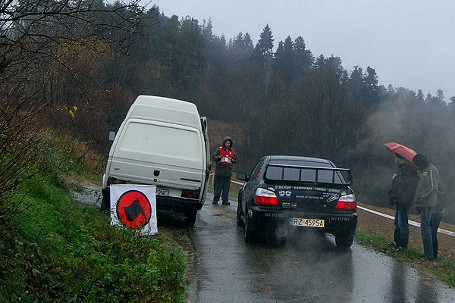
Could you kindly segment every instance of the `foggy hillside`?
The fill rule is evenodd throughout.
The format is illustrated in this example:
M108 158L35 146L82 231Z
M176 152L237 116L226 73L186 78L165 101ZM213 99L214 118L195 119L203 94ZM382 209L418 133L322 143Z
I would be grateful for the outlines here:
M0 67L2 82L1 96L3 105L0 123L2 147L18 141L16 129L27 135L37 133L35 120L87 142L105 157L109 149L108 132L117 130L131 104L139 94L166 96L194 102L202 115L207 117L209 128L221 122L228 133L219 134L209 131L214 139L231 134L240 160L236 167L247 172L261 156L268 154L289 154L328 158L341 167L352 168L354 176L354 187L360 201L375 205L387 206L387 193L395 167L392 154L386 152L383 142L396 141L426 155L438 167L443 181L450 188L453 201L455 161L455 99L445 97L441 90L431 94L400 87L379 85L375 68L370 66L345 69L341 57L317 55L307 48L303 36L289 37L282 41L275 41L272 28L265 24L260 37L252 37L247 33L240 33L233 38L213 35L211 22L200 21L190 17L165 16L157 6L146 10L141 6L86 0L83 8L69 3L65 6L57 5L62 1L46 2L42 8L29 1L13 2L2 12ZM19 144L12 150L3 149L3 158L19 156L24 148L33 149L34 144ZM455 211L452 205L446 217L454 221ZM37 148L30 156L41 153Z

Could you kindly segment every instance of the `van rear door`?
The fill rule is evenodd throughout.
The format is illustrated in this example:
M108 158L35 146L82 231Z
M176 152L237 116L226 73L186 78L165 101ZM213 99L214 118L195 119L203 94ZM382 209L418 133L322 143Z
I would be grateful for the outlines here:
M118 141L112 157L111 170L110 176L131 183L154 184L160 186L175 188L196 189L200 188L205 176L205 166L202 149L205 144L201 133L197 128L158 121L137 119L128 119L125 123L124 128Z

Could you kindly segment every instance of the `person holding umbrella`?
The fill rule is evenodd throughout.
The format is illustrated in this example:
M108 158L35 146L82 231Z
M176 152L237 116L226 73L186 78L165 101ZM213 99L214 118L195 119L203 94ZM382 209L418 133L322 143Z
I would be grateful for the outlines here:
M419 181L415 167L412 163L412 160L416 154L415 151L401 144L394 142L389 142L384 144L386 150L395 155L395 162L397 165L397 170L392 177L392 186L389 192L389 203L392 205L396 205L396 212L394 222L395 227L394 232L394 242L398 249L407 249L409 241L409 226L408 219L410 207L413 205L415 192Z
M417 188L414 198L414 201L416 209L421 215L421 233L424 249L424 255L429 260L434 260L434 257L432 235L431 220L432 214L437 203L437 198L439 182L439 174L438 170L427 158L427 157L421 154L416 154L412 160L417 168L420 179Z
M409 227L408 220L409 210L413 203L414 194L416 190L418 181L417 171L414 168L411 162L398 153L395 153L395 161L397 165L397 170L392 177L392 186L389 192L389 203L396 206L396 213L394 221L395 228L394 233L394 242L398 249L407 249L409 240Z

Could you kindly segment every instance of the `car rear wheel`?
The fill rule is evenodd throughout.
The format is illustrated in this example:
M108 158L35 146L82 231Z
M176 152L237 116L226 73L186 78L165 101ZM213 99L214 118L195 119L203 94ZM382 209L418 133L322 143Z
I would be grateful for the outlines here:
M241 217L241 205L240 201L238 201L237 208L237 226L244 227L245 225Z
M353 243L353 235L343 235L339 236L335 236L335 240L337 247L344 248L350 248Z
M250 229L248 222L248 218L245 214L245 218L244 235L245 241L246 243L250 243L254 241L256 236L256 235L254 231Z

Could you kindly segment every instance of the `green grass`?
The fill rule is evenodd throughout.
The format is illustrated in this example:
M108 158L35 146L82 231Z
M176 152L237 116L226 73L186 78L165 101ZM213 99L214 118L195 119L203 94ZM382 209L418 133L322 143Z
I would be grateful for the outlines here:
M0 302L184 302L184 289L187 282L184 276L186 263L182 248L160 236L150 237L138 235L134 230L116 228L109 226L109 217L92 207L75 204L66 190L48 178L38 177L23 184L20 190L11 197L11 203L16 206L11 208L8 219L2 220L0 228Z
M421 251L415 248L411 248L404 250L397 249L389 240L383 237L370 235L363 231L357 230L355 236L357 242L374 248L393 258L398 260L420 271L433 275L437 277L451 287L455 287L455 262L441 258L439 258L433 261L427 261Z

